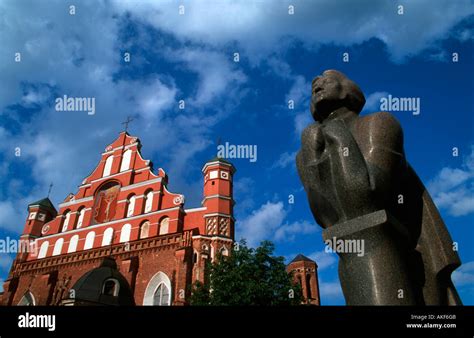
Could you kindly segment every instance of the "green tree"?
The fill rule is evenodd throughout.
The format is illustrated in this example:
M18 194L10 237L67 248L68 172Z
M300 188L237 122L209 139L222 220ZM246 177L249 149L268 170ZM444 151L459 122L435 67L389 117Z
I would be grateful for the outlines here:
M231 306L244 305L301 305L302 297L301 288L299 284L293 282L293 276L287 272L283 257L273 256L274 246L272 242L266 240L256 249L249 248L244 240L235 244L229 256L217 256L215 261L207 266L205 274L206 283L196 282L193 285L190 302L193 305L227 305Z

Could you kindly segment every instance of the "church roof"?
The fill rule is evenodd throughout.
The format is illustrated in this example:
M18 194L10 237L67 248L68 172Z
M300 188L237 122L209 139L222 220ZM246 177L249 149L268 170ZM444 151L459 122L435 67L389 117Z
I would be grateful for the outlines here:
M130 287L124 276L118 271L116 261L110 257L106 257L100 266L91 270L83 275L74 285L72 288L75 292L74 300L80 302L85 302L100 305L135 305L133 295ZM118 296L113 296L104 294L104 283L110 279L116 280L119 284Z
M221 162L231 165L232 165L232 163L228 161L223 158L216 156L214 157L208 161L207 162L207 163L214 162L218 161Z
M47 196L46 198L44 198L35 202L29 204L28 206L34 206L38 205L42 207L49 208L55 210L56 210L53 204Z
M227 165L231 167L232 168L232 172L235 173L236 169L232 163L221 157L217 156L215 156L209 160L204 164L203 171L211 164L215 162L219 162Z
M290 263L290 264L296 262L303 261L314 262L314 261L307 257L301 254L298 254Z

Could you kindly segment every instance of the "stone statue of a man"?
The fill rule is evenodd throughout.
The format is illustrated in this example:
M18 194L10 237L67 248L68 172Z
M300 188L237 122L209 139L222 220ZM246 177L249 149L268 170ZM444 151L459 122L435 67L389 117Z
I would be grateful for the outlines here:
M421 181L405 159L402 128L397 120L388 112L380 112L364 116L358 116L365 103L365 98L358 86L343 74L334 70L328 70L312 81L311 113L315 121L302 132L302 145L296 159L299 174L307 194L311 210L317 222L324 228L323 237L332 243L341 242L346 250L339 250L339 275L347 305L435 305L462 304L451 281L451 272L461 264L459 258L453 247L453 242L431 198ZM364 253L345 252L358 241L363 242Z

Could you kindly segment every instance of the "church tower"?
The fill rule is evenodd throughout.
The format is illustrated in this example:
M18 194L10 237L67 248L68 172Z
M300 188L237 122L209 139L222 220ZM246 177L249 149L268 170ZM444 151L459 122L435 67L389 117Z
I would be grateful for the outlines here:
M193 237L193 279L205 282L205 276L206 262L214 260L218 254L225 255L229 255L232 246L234 242L234 228L233 207L234 203L233 196L233 175L236 171L234 166L230 162L218 157L216 157L206 162L202 170L204 178L204 190L201 210L203 213L204 223L202 229L202 234Z
M206 226L205 233L208 235L234 238L234 221L232 216L234 203L233 196L233 176L235 169L231 163L221 158L215 157L206 163L202 169L204 176L204 198L202 202L203 207L205 207L207 211L205 216L206 220Z
M292 272L293 274L294 281L298 283L301 287L302 292L303 296L303 304L320 305L320 299L319 286L317 272L317 266L316 262L301 254L299 254L288 264L287 268L287 272Z
M56 218L57 214L56 209L48 197L40 200L32 203L28 205L28 214L27 219L25 223L23 232L20 238L20 243L24 244L29 242L32 243L39 237L42 235L43 227L45 224ZM23 261L27 258L27 253L19 249L17 259L19 261Z

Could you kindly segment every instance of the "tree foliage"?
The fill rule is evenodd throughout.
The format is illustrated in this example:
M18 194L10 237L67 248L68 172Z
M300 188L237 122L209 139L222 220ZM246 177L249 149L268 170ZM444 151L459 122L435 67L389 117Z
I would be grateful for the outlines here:
M217 256L213 263L207 265L205 275L205 283L195 281L193 285L190 304L195 305L227 305L231 306L242 305L296 305L301 304L302 296L300 284L294 284L292 274L287 273L283 257L273 257L274 245L269 241L265 241L256 249L249 248L244 240L234 245L229 256Z

